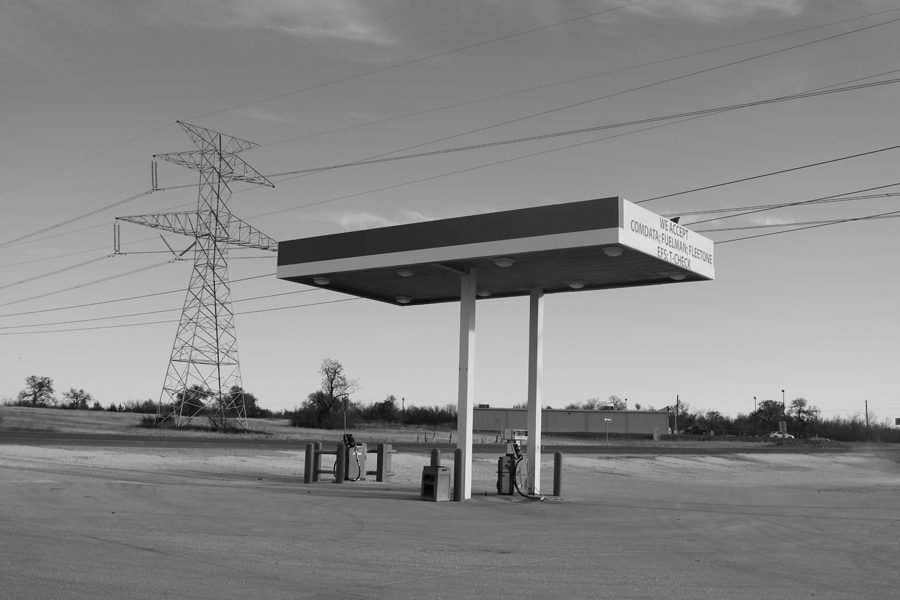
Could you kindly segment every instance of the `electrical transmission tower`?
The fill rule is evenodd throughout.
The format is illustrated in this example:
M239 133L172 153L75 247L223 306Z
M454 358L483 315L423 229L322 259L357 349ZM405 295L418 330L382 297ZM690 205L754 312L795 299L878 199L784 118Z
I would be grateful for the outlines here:
M153 189L157 190L157 158L200 172L197 211L118 217L116 221L123 221L190 236L195 240L182 254L194 248L193 267L160 399L160 417L173 418L176 428L189 423L193 417L206 416L216 428L246 427L246 413L239 365L237 344L227 265L228 246L277 251L277 242L233 215L227 205L232 192L228 182L237 181L275 187L270 181L236 155L258 144L178 121L198 150L155 155L151 168ZM116 233L116 251L120 238Z

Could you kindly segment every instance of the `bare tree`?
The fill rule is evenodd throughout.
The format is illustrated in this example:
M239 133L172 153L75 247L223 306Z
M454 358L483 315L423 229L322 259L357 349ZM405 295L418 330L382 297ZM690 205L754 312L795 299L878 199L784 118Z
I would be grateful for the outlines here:
M20 403L26 403L31 406L38 407L45 407L54 405L57 399L53 396L54 392L53 380L49 377L41 377L33 375L26 378L26 388L20 391L17 398Z
M318 372L322 378L321 389L309 396L308 400L320 414L327 415L338 411L343 400L359 389L358 379L352 379L348 378L341 363L337 359L327 358L322 361Z
M68 408L85 410L89 408L94 401L93 397L82 389L69 388L71 389L62 395L66 399Z
M798 425L800 430L805 432L808 426L817 423L821 418L821 412L816 406L809 404L807 400L801 397L793 400L787 410L789 417Z

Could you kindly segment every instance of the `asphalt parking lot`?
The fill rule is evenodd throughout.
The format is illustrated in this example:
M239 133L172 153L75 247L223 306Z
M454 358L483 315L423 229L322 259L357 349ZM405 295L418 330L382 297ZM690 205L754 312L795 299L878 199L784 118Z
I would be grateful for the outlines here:
M896 451L758 455L579 455L566 459L563 496L540 502L495 494L496 456L477 455L471 502L427 502L419 498L419 476L429 457L408 451L397 455L393 483L302 484L303 452L249 448L129 448L45 447L9 444L0 446L0 587L3 599L128 599L188 598L419 599L509 597L564 598L889 598L900 588L897 559L900 548L900 465Z

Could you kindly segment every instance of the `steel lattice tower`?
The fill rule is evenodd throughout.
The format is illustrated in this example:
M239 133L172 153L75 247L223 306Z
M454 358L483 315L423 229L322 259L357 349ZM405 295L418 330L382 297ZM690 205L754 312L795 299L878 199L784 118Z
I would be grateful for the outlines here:
M122 217L116 219L193 237L194 261L190 279L160 399L160 416L171 417L178 428L190 422L193 417L207 416L216 428L246 427L246 413L243 394L231 392L234 388L242 389L227 262L229 246L277 251L277 242L231 214L228 204L231 193L229 182L238 181L274 187L270 181L236 155L241 152L257 146L257 144L182 122L178 122L199 150L155 155L152 167L153 190L157 189L156 158L200 172L197 211Z

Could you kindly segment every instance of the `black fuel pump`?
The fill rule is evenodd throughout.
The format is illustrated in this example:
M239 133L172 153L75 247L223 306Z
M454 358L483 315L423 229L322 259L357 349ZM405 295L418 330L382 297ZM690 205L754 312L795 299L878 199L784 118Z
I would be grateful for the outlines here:
M516 491L525 498L540 500L544 499L535 489L533 494L529 484L527 457L523 449L522 442L527 441L527 431L509 428L504 431L504 441L507 445L506 454L498 459L498 471L497 490L499 495L514 495Z
M356 443L353 435L345 432L342 437L345 448L346 479L350 481L357 481L364 478L365 472L365 448ZM353 466L355 462L355 469Z

